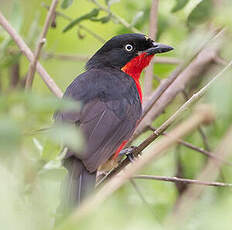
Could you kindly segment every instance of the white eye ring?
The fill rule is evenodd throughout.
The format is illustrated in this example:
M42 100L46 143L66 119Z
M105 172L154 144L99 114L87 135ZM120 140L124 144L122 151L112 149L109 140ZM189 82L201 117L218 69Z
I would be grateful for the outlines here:
M129 52L133 50L133 46L130 44L126 44L125 46L125 50Z

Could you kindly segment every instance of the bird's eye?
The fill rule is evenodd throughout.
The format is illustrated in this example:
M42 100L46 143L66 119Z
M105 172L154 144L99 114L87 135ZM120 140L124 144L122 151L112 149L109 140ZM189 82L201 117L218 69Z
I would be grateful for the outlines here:
M133 46L130 44L126 44L125 46L125 50L129 52L133 50Z

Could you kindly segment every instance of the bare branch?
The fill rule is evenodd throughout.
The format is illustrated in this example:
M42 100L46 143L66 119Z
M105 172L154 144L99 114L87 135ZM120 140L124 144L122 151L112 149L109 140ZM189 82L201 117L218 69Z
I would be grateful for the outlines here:
M26 56L29 61L31 62L34 60L34 56L30 49L29 48L23 40L17 33L15 30L8 22L2 14L0 11L0 25L5 29L15 42L20 49L22 53ZM52 92L58 97L62 97L63 93L46 71L39 62L36 66L36 68L41 77L51 91Z
M152 40L156 40L157 29L158 19L158 10L159 0L153 0L150 12L149 30L149 36ZM153 63L149 63L151 64L146 68L144 79L144 94L145 98L149 96L151 94L152 90L153 72Z
M209 151L205 150L194 145L188 142L181 140L183 139L178 139L178 143L197 152L201 153L206 156L209 157L214 158L216 160L221 161L225 164L226 164L230 166L232 166L232 163L229 162L224 160L217 155L219 154L214 154ZM163 132L162 135L166 135L168 138L169 134L170 133ZM157 129L154 129L154 128L150 126L149 128L154 132Z
M53 0L49 9L44 26L37 45L36 47L33 61L30 63L29 68L28 74L26 80L25 88L28 89L32 87L34 76L36 69L37 62L38 62L41 51L42 48L46 41L46 36L52 20L56 7L58 3L58 0Z
M203 181L191 179L181 178L175 177L161 176L141 175L137 175L132 178L134 179L142 179L155 180L171 182L177 183L194 184L209 186L227 187L232 187L232 184L228 183L216 182Z

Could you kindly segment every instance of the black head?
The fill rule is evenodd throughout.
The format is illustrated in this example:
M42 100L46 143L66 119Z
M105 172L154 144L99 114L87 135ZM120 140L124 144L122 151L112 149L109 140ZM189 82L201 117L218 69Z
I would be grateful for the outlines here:
M86 68L89 69L93 67L102 67L109 66L119 68L121 69L124 66L132 59L137 56L142 52L146 52L148 56L149 55L153 55L157 53L161 53L169 51L173 49L172 47L157 43L152 40L146 36L142 34L130 33L132 34L124 34L116 36L111 39L104 44L91 58L86 64Z

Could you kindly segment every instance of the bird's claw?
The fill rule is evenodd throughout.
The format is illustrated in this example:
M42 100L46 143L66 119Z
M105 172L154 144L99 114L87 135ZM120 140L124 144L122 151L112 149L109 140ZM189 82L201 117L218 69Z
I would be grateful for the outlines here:
M124 149L122 151L121 150L119 154L121 157L125 156L131 161L129 162L134 162L135 157L133 153L133 149L134 151L135 146L131 146L131 147Z

